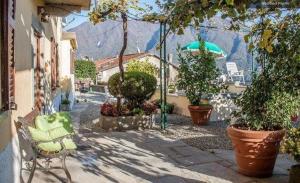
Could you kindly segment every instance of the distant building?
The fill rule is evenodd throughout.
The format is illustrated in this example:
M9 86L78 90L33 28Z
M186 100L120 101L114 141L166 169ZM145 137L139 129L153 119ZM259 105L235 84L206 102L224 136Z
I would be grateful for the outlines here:
M97 75L97 79L98 81L106 83L112 75L119 72L119 68L118 66L119 60L118 56L114 57L106 58L96 61ZM131 54L125 55L123 57L123 62L124 70L126 71L127 66L130 61L134 61L135 60L143 62L146 61L154 65L159 69L160 67L160 59L158 56L148 53L133 53L135 54ZM172 56L169 56L168 62L169 74L168 81L173 82L175 82L178 73L177 71L178 67L172 62ZM159 78L159 75L155 77Z

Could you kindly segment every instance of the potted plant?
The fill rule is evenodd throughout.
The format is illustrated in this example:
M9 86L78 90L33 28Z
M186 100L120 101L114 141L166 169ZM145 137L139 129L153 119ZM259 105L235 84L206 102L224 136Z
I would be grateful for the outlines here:
M284 142L282 146L282 151L285 153L287 153L293 156L293 157L298 164L292 166L290 170L290 176L289 183L296 183L300 182L300 128L291 128L293 129L289 130L284 140Z
M62 100L61 105L61 110L64 111L70 111L71 110L70 107L70 101L66 98Z
M213 54L205 50L204 43L205 42L201 42L200 45L199 54L195 54L191 52L183 52L179 50L179 62L178 79L177 84L178 88L185 91L187 97L191 104L188 106L192 119L193 123L199 125L203 125L208 123L213 107L208 102L204 102L204 95L216 93L220 91L221 86L214 82L219 75L219 71L216 66L215 59Z
M294 114L294 108L298 108L300 98L294 95L280 91L272 91L273 86L268 77L261 75L253 81L252 86L246 89L242 97L237 99L236 104L240 107L240 111L233 113L237 120L234 124L230 125L227 129L228 134L231 139L234 148L239 172L245 175L259 177L264 177L271 176L272 174L281 141L285 134L285 129L289 129L291 125L290 115Z
M226 129L233 144L238 170L241 173L249 176L262 177L271 176L273 171L278 152L279 152L280 144L286 132L292 127L291 117L298 113L300 107L299 72L300 61L299 50L295 51L295 47L299 48L299 42L295 42L295 35L299 35L299 29L295 29L299 23L299 15L289 15L274 22L269 19L263 19L254 26L249 35L245 36L249 41L249 36L254 38L249 44L249 48L254 49L257 63L262 67L261 73L253 76L252 83L236 101L238 111L234 112L235 121Z

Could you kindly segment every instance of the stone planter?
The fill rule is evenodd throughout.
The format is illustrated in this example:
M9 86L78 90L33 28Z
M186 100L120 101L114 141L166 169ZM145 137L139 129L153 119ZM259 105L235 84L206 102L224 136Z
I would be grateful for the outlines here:
M103 129L107 131L117 131L136 130L150 128L151 128L154 120L154 115L131 116L124 116L116 117L106 116L100 115L100 118L99 123L95 124L95 128L99 128Z

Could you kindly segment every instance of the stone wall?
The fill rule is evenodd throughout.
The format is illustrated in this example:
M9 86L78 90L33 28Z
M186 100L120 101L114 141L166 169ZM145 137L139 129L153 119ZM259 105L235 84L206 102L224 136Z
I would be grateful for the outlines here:
M211 115L211 121L229 120L231 117L230 118L230 113L236 109L236 107L233 102L234 94L217 94L219 95L214 95L210 101L214 108ZM175 105L174 109L174 113L177 114L190 117L190 114L188 109L188 105L190 105L190 103L187 98L184 94L180 95L172 94L168 94L167 97L167 102ZM160 94L159 90L157 90L154 95L155 96L152 96L151 100L155 100L160 98Z

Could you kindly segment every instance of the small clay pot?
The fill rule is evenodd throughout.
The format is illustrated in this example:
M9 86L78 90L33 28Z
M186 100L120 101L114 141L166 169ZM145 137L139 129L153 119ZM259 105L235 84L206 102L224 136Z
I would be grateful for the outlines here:
M236 161L238 167L238 171L242 174L253 177L267 177L272 175L276 159L279 151L280 143L283 138L285 134L285 130L271 131L257 131L245 130L239 129L233 126L229 126L227 129L227 132L232 142L235 151L235 155Z
M289 177L289 183L300 183L300 164L296 164L298 165L293 165L290 170Z
M210 105L195 106L189 105L188 108L190 112L193 123L197 125L206 125L208 122L210 118L210 117L213 107Z

